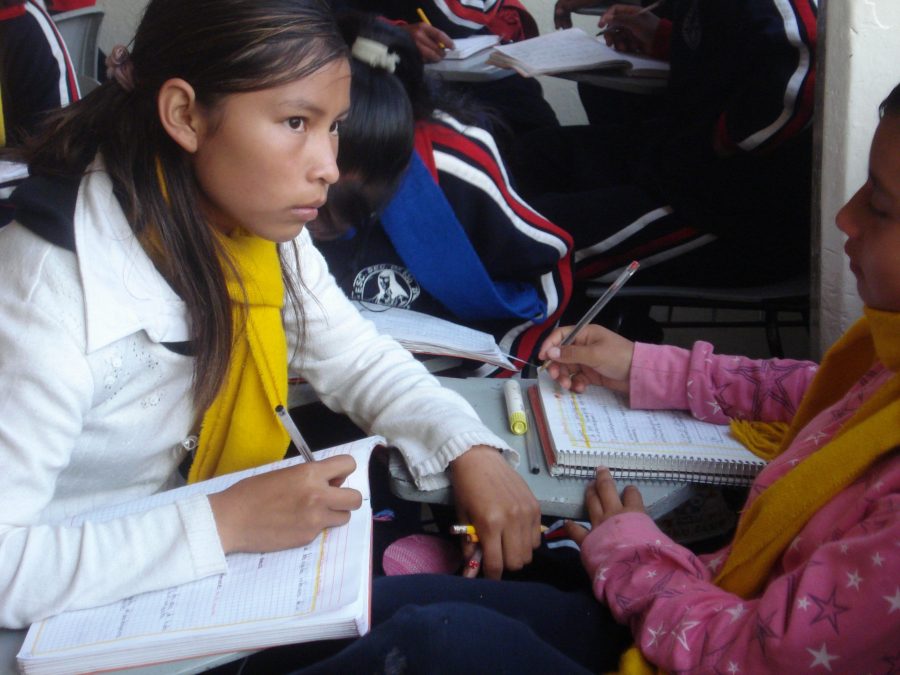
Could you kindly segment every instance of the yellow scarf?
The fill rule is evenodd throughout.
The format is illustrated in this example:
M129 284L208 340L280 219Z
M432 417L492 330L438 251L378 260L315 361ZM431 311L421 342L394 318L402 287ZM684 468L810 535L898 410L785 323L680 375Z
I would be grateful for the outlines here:
M776 454L783 452L798 434L818 413L839 401L877 360L894 373L851 417L830 441L775 482L741 515L728 559L714 581L720 588L749 599L760 592L773 566L809 519L832 498L856 480L881 457L900 446L900 314L864 308L865 314L826 354ZM622 655L619 672L628 675L658 672L634 645Z
M220 238L240 277L235 278L228 265L224 265L228 290L231 301L235 337L228 370L222 387L203 418L197 453L190 470L188 480L193 482L275 461L283 457L290 439L274 412L275 407L287 401L287 347L281 312L284 300L284 290L276 243L245 233L238 234Z

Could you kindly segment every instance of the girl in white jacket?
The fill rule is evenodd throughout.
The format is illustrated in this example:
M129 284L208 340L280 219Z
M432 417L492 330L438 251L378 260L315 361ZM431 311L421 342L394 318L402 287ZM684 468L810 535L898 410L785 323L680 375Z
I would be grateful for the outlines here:
M224 572L226 552L275 550L308 543L324 528L347 522L361 495L339 486L354 464L346 455L241 481L227 491L101 524L67 528L56 524L73 513L163 490L178 481L177 468L196 445L188 479L195 480L279 459L289 445L273 409L286 401L288 369L309 381L327 405L399 446L420 488L445 486L451 466L458 516L478 528L487 576L526 565L540 540L538 504L509 462L512 453L457 395L441 388L407 352L363 321L336 286L303 227L315 218L337 176L336 157L339 127L348 107L349 73L346 51L323 3L312 0L151 0L130 51L114 48L108 63L110 80L86 98L50 117L42 132L9 158L29 162L32 177L14 193L18 216L0 235L0 627L15 628L67 609L82 608Z

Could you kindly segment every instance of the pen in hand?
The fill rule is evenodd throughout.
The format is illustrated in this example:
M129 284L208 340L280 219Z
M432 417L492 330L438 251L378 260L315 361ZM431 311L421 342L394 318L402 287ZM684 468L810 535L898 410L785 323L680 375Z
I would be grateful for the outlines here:
M291 440L300 454L301 454L306 462L314 462L315 459L309 446L308 446L286 408L281 405L275 406L275 412L288 434Z
M559 347L567 346L572 343L580 331L592 321L628 280L639 267L638 261L632 261L623 271L579 321L572 330L560 344ZM551 362L548 358L539 368L544 370Z
M420 6L416 11L421 21L425 24L429 26L433 26L425 13ZM442 49L446 49L446 46L442 42L438 42L438 46Z
M656 0L656 1L642 8L638 11L630 15L632 17L636 17L651 12L662 4L665 0ZM601 36L612 28L614 32L619 29L606 26L597 32L597 37Z

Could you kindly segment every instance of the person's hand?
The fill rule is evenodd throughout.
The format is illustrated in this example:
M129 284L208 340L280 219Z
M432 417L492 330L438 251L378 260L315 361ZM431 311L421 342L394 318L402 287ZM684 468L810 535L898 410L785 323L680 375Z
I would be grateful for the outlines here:
M475 446L451 462L451 469L457 515L461 523L474 524L483 554L481 567L485 577L499 580L504 569L518 570L531 561L533 549L541 545L539 504L523 479L507 462L497 449L486 446ZM468 542L463 545L463 553L466 559L472 560L476 544ZM473 577L478 574L478 567L469 567L464 572L464 576Z
M608 469L600 466L597 470L595 478L586 489L585 502L591 524L594 529L610 518L621 513L630 512L644 513L645 509L641 495L637 487L630 485L626 486L620 499L616 484ZM580 546L590 531L573 521L565 521L565 534Z
M606 44L619 51L640 54L649 54L660 21L659 17L650 12L643 12L641 6L617 4L610 7L602 16L598 24L602 30Z
M599 325L589 323L576 337L571 345L559 346L574 327L559 327L551 333L540 348L539 357L542 361L551 360L546 371L564 388L581 393L591 384L599 385L627 394L630 389L629 379L634 348L633 342Z
M598 4L598 0L557 0L554 9L554 25L556 29L567 29L572 27L571 14L574 11L583 7L590 7Z
M348 523L351 511L358 509L362 502L362 496L358 490L339 487L357 466L355 461L350 455L338 455L312 463L305 463L243 479L223 491L208 496L224 552L266 552L286 549L309 544L323 529Z
M444 57L445 49L454 48L454 42L446 33L431 25L424 23L413 23L400 26L411 35L425 63L433 63L441 61Z

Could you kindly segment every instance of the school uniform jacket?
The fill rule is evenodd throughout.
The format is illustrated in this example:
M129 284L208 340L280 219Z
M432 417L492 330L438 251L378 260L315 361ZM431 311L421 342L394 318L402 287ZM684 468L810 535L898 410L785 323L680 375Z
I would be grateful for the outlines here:
M813 116L817 33L817 0L678 0L672 5L673 18L665 48L671 65L663 115L646 121L640 129L636 172L642 185L659 191L693 227L715 234L732 233L749 224L753 229L782 228L797 231L796 238L806 240L808 232L796 222L809 222L809 187L811 167L811 121Z
M420 285L392 244L379 220L363 225L339 240L317 242L339 284L352 299L403 307L460 323L494 335L502 351L524 361L531 359L548 332L554 328L571 295L572 286L570 260L572 243L569 235L526 204L513 189L493 138L485 129L465 125L446 114L438 113L433 119L416 125L415 150L442 191L489 276L495 281L519 281L532 284L547 307L546 316L533 320L507 320L467 322L456 316ZM388 301L379 296L378 277L388 272L397 288ZM427 206L420 209L422 228L428 228ZM484 291L474 284L470 290L476 295Z
M0 627L17 628L64 610L100 605L140 592L171 586L227 571L208 499L197 497L104 524L63 527L60 520L103 505L145 496L174 485L197 412L190 403L193 360L183 345L191 339L184 306L139 246L112 191L111 183L100 163L79 182L31 178L13 195L19 207L16 220L0 230L0 525ZM443 388L397 343L376 333L371 323L362 319L334 282L305 230L296 239L300 257L288 256L293 276L301 278L306 334L302 342L289 333L290 370L308 380L330 408L345 412L358 424L384 436L401 449L419 488L430 489L447 485L446 464L475 444L488 444L516 455L481 423L471 407L455 393Z
M79 99L77 80L65 43L47 12L31 0L21 5L0 9L0 82L3 114L7 146L20 143L23 135L34 131L42 113L59 108Z

